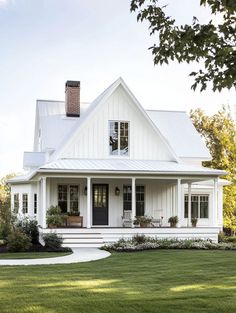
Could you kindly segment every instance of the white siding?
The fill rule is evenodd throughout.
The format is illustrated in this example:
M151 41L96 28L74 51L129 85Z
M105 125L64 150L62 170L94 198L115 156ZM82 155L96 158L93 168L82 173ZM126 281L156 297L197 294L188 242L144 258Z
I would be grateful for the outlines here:
M124 90L122 86L119 86L104 104L96 108L85 123L80 127L79 132L76 138L59 156L61 158L85 158L104 159L109 158L109 143L108 120L130 121L130 133L129 158L133 159L160 160L174 160L174 158L161 137L159 136L134 103Z

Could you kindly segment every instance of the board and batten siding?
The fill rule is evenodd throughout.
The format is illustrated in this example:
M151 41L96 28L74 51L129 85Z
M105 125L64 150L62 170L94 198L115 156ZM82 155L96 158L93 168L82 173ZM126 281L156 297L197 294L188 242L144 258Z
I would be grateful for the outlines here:
M130 159L157 160L169 161L175 159L175 158L167 145L149 122L143 115L143 114L127 93L122 86L119 86L108 99L104 103L97 106L86 121L81 125L71 142L68 143L58 156L58 158L82 158L105 159L113 157L109 155L109 121L129 121L129 156L125 156Z

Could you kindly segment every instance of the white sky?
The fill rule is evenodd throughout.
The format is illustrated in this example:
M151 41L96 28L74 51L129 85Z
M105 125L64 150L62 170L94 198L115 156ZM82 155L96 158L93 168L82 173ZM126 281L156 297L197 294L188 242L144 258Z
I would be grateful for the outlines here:
M0 145L0 177L10 172L22 170L23 151L31 151L33 143L34 120L36 99L47 99L64 100L64 84L66 80L80 80L82 88L81 93L82 101L91 101L121 75L145 109L189 110L193 108L201 107L209 114L213 113L220 109L222 104L236 105L234 90L214 93L209 90L202 93L190 91L193 80L187 76L195 67L191 65L180 64L172 64L168 66L154 67L151 53L148 49L156 39L149 36L146 24L137 23L135 14L131 14L129 10L130 0L0 0ZM169 12L174 14L179 22L189 22L194 14L203 21L209 18L207 10L198 8L200 0L169 0Z

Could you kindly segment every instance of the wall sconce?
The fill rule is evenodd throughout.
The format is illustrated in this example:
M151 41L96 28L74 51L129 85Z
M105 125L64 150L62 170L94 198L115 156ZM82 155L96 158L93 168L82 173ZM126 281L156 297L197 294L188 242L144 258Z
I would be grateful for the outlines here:
M84 191L84 195L87 195L87 186L85 186Z
M120 195L120 190L117 186L115 189L115 195L118 196Z

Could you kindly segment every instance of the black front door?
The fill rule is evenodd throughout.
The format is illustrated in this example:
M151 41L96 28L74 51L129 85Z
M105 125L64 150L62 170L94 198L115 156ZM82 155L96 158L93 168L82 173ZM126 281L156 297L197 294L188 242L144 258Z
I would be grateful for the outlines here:
M93 225L108 225L108 185L106 184L94 184L93 187Z

